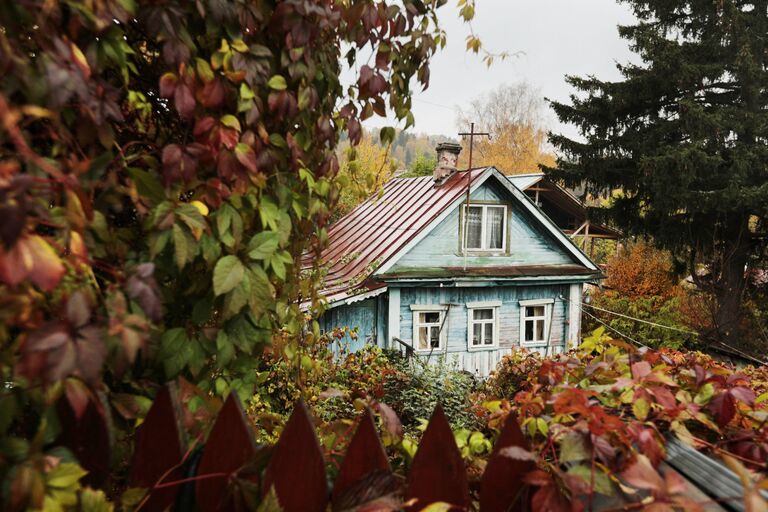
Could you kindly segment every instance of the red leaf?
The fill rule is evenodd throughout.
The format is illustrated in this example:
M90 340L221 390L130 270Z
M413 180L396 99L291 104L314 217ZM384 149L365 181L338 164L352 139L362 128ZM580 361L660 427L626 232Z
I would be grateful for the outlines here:
M177 110L182 118L191 118L194 113L195 105L196 104L194 96L191 89L187 84L182 83L177 85L174 92L174 102Z
M88 321L91 315L91 311L87 300L84 294L80 291L75 291L69 298L66 304L66 315L67 319L72 326L76 328L79 328L85 325Z
M33 260L26 243L24 239L19 239L9 252L4 251L0 246L0 280L11 286L16 286L27 277L33 266Z
M178 79L174 73L168 72L161 76L159 85L161 97L166 98L171 98L174 94Z
M256 156L252 148L247 145L239 142L235 148L235 155L238 161L251 172L254 173L258 172L256 161Z
M570 512L571 508L567 498L561 494L557 486L551 485L547 485L540 488L534 495L532 499L532 510L537 511L560 512Z
M65 382L65 391L67 399L74 413L77 420L80 420L89 402L89 393L87 388L81 381L74 379L67 379Z
M728 424L735 415L736 411L735 400L729 392L723 392L713 398L708 406L714 416L716 421L721 428Z
M665 486L664 482L659 474L651 465L648 459L642 455L638 455L637 460L626 470L622 474L622 478L628 483L636 488L648 490L656 492L661 492Z
M750 406L754 405L755 397L755 392L751 389L741 386L730 388L729 392L734 398Z
M33 263L29 278L39 287L45 291L51 291L58 285L66 270L61 261L51 246L41 237L36 235L32 235L26 239L27 247L32 258ZM23 240L18 243L24 243Z
M378 401L373 401L371 404L372 409L378 412L381 417L385 428L389 434L397 438L401 438L403 435L403 427L399 418L392 408L385 404Z
M210 116L205 117L197 120L194 127L193 133L195 137L199 137L201 135L206 133L213 127L216 122L214 118Z
M224 87L219 79L214 79L204 85L199 98L201 103L208 108L213 108L219 105L223 102L225 95L225 91Z
M645 361L640 361L642 362L635 363L631 365L631 370L632 374L635 379L641 379L651 373L651 367L649 363Z

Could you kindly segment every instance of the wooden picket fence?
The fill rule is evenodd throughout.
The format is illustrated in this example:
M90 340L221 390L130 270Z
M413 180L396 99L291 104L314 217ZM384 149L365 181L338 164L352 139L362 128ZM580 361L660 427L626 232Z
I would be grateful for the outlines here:
M333 484L329 485L324 458L307 409L303 402L298 402L277 443L271 447L257 446L252 428L243 412L239 399L233 393L224 403L202 448L195 450L186 446L181 421L181 410L175 385L169 384L161 389L137 433L128 486L149 489L139 507L142 512L197 509L203 512L257 509L259 501L276 497L283 512L313 512L351 510L378 498L394 497L406 504L406 510L418 511L433 503L442 502L453 505L453 510L469 510L473 507L466 469L445 414L439 405L435 408L405 479L393 474L370 412L361 416ZM522 475L531 470L532 463L500 455L500 449L513 446L529 448L515 416L509 415L474 495L479 497L480 511L487 512L525 510L529 508L529 489L522 483ZM88 456L89 447L98 448L99 440L93 445L81 434L75 451L95 478L105 469ZM100 413L86 411L78 423L98 420ZM92 425L76 424L76 432L94 432ZM259 496L253 503L243 496Z

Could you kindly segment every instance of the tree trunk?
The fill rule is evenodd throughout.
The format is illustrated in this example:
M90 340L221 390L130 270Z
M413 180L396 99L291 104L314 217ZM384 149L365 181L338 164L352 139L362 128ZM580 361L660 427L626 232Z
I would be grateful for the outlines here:
M751 238L748 226L748 217L727 224L728 231L718 274L715 278L714 289L717 302L714 320L715 341L720 341L732 347L737 347L740 343L739 322L741 318L743 297L746 286L746 268L751 248Z

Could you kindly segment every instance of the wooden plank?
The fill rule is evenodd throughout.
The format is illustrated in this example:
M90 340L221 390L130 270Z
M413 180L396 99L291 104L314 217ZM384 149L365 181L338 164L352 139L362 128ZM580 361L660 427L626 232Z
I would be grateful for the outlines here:
M526 492L526 487L522 481L524 475L535 468L535 464L531 461L525 461L516 459L503 455L502 449L513 447L518 447L529 451L529 445L521 430L514 413L509 413L501 433L486 467L481 481L480 504L482 512L499 512L528 510L529 498Z
M273 451L264 476L263 491L265 495L274 487L282 512L324 512L329 499L329 495L322 452L304 402L300 399L295 405L294 409Z
M432 503L443 502L453 505L453 510L467 510L471 504L465 466L442 407L438 404L435 409L418 447L407 481L406 500L416 499L416 502L407 510L418 511Z
M140 510L147 512L162 512L173 504L179 491L180 486L173 486L152 490L156 484L181 480L184 476L181 464L186 447L183 440L176 385L169 383L159 390L152 405L136 435L134 453L128 480L130 487L149 488L149 497Z
M255 456L256 450L253 432L243 412L239 399L235 393L231 393L218 415L206 443L197 473L196 494L198 506L201 512L210 512L232 510L234 505L233 496L228 493L227 483L237 471Z
M89 397L87 404L79 417L74 411L65 394L57 403L56 409L62 430L56 443L68 447L83 468L89 473L81 480L83 484L96 488L104 487L111 473L110 466L111 452L113 441L110 427L109 410L105 397L101 392Z
M376 493L371 493L372 481L383 482L387 480L387 475L391 475L391 468L374 423L370 410L366 409L359 422L356 431L351 440L335 481L331 499L335 510L345 510L352 509L366 502L379 497ZM378 489L383 492L394 490L389 488Z

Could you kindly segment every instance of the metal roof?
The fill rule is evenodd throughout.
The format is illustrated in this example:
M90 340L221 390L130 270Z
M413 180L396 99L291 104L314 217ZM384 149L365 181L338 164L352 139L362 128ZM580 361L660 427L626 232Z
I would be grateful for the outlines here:
M385 186L382 194L370 198L330 227L328 235L329 242L320 257L321 265L329 267L322 292L330 304L385 285L369 279L373 271L395 254L450 205L467 192L467 171L457 172L440 185L436 185L432 176L413 178L396 178L389 181ZM475 183L489 169L485 167L471 170L471 184Z
M544 178L544 173L528 173L530 174L525 174L509 175L507 176L510 182L512 182L519 189L524 191L528 188L532 186Z

